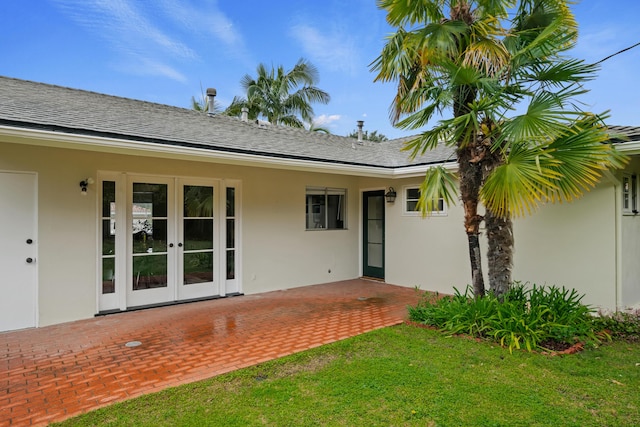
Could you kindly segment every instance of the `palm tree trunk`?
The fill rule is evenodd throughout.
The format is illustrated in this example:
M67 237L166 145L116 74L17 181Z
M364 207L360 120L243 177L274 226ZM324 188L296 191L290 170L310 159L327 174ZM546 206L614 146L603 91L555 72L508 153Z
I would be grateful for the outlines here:
M510 218L504 218L493 215L489 210L485 214L485 223L488 242L488 247L487 256L489 268L488 274L490 290L498 297L502 295L509 290L512 280L513 251L514 239L512 222Z
M458 141L458 152L459 174L461 197L464 209L464 227L467 235L474 297L479 298L485 295L484 279L482 269L480 244L479 240L480 230L480 225L483 219L478 213L479 192L482 184L483 178L481 163L478 159L477 141L466 143ZM461 86L454 95L453 112L455 118L468 113L470 104L476 99L477 90L470 86ZM463 21L470 26L474 20L470 5L466 0L462 0L449 11L452 21ZM464 52L467 47L468 40L464 37L457 37L458 52Z
M472 284L475 297L482 297L485 293L484 279L482 270L480 244L479 242L480 224L483 219L477 212L479 197L479 191L482 181L482 170L480 164L474 161L473 147L469 144L458 150L459 173L461 197L464 209L464 225L467 236L471 270Z
M513 248L514 242L513 225L510 218L497 216L487 209L484 216L485 227L488 243L487 253L489 288L495 295L499 297L508 291L512 282ZM495 142L490 137L481 136L481 145L485 147L482 163L483 177L483 183L503 162L502 149L491 148ZM493 128L493 122L488 121L484 123L488 128Z

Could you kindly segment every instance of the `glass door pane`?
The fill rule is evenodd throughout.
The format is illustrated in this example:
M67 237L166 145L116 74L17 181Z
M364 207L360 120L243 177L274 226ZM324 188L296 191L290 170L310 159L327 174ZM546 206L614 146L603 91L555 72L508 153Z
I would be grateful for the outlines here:
M115 188L116 188L115 181L103 181L102 186L102 210L101 214L102 234L102 285L101 294L110 294L115 293L115 281L116 273L115 269L116 249L116 234L115 221L116 211Z
M133 198L131 215L132 245L132 287L134 291L145 289L164 288L168 286L168 220L168 185L151 183L133 183Z
M212 186L184 185L183 210L183 285L189 285L214 281L214 202L214 190Z

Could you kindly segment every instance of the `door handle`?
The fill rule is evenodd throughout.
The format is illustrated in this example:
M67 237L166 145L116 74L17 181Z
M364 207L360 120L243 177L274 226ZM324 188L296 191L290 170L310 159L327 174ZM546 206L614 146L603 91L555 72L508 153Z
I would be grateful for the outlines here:
M29 239L26 240L27 245L28 244L32 244L33 242L33 240L29 238Z
M30 257L26 259L26 262L30 264L31 263L33 263L34 259Z
M171 243L169 245L170 248L174 247L174 245L175 244Z
M184 245L182 243L178 243L178 247L182 247Z

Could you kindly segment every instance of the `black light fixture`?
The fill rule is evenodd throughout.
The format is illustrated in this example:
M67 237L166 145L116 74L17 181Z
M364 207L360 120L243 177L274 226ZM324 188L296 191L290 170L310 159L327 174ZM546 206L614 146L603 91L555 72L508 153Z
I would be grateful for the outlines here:
M89 177L81 181L80 181L79 185L81 189L81 195L86 196L87 194L88 189L88 185L95 183L93 179Z
M389 189L385 194L385 196L387 203L394 203L396 198L397 193L396 192L393 187L389 187Z

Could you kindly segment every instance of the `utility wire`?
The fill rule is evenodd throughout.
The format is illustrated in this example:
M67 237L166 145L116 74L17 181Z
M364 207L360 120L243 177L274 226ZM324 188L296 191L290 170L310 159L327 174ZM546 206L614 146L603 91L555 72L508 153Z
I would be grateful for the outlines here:
M593 65L596 65L601 63L611 58L624 52L632 49L640 45L640 42L639 42L635 44L619 51L604 58L599 61L594 63Z

